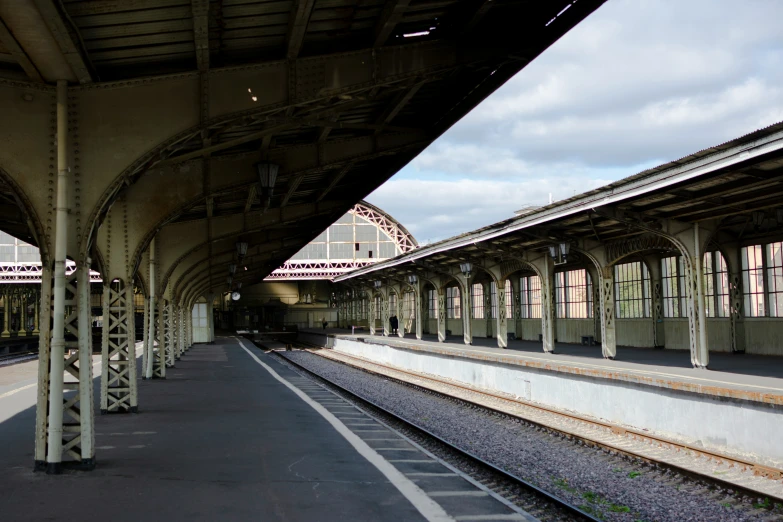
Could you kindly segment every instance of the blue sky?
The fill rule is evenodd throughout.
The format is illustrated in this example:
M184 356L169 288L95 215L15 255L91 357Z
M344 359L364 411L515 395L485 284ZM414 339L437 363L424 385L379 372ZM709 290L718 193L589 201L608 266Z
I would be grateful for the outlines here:
M547 204L550 192L557 201L783 120L783 34L778 23L783 19L783 2L776 0L610 0L480 105L367 199L400 220L421 243L441 239L504 219L523 206Z

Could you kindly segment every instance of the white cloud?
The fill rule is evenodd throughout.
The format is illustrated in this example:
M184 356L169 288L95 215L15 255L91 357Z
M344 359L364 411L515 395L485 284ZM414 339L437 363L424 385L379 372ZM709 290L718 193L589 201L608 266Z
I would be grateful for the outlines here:
M783 119L783 37L778 23L783 17L783 2L768 0L611 0L553 45L414 160L411 166L371 195L370 200L393 214L421 240L447 237L509 217L523 204L546 202L551 191L557 199L581 192L661 162L672 160L734 138Z
M564 199L578 193L606 184L609 180L594 179L588 180L578 177L563 178L541 178L518 182L461 179L456 181L401 179L390 180L367 198L369 202L386 210L403 223L419 241L442 239L514 216L514 211L528 205L547 205L551 193L554 200Z

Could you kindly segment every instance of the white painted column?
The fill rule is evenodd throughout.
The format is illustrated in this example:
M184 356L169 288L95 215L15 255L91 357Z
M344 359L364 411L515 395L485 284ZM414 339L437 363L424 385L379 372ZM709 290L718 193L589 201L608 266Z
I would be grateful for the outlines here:
M707 339L704 287L703 256L703 250L701 243L699 223L697 222L693 225L694 244L693 255L691 259L691 269L687 271L686 278L690 278L689 287L689 301L691 301L691 309L689 315L691 342L691 360L694 368L706 369L709 363L708 338Z
M397 295L396 308L395 314L397 318L398 322L398 337L404 338L405 334L405 328L404 305L405 295L403 291L402 287L400 287Z
M601 270L599 281L601 288L601 328L602 354L604 358L614 359L616 355L616 331L615 310L614 287L614 268L611 266L603 266Z
M68 141L67 84L66 80L58 80L57 85L57 161L58 171L54 263L53 318L49 380L49 406L47 440L47 473L57 473L61 472L63 419L63 397L65 345L65 303L66 269L69 203L68 192L70 180L67 158Z
M473 338L472 329L472 290L469 278L462 277L461 288L462 293L461 298L461 309L463 321L463 340L466 345L472 345Z
M51 334L52 323L51 319L52 307L52 294L53 270L51 264L47 263L42 265L42 276L40 306L40 324L37 395L35 439L35 447L34 454L36 471L47 471L47 453L48 431L47 433L49 411L48 407L49 401L49 363L51 355L50 347L52 339Z
M92 336L90 282L90 261L88 257L78 269L77 289L78 295L78 350L79 372L79 415L78 420L81 431L81 438L78 444L80 448L81 462L80 469L92 469L95 465L94 397L93 387Z
M496 334L498 347L503 349L507 348L508 343L507 324L506 296L505 289L505 279L498 279L496 291L497 295Z
M149 293L147 307L148 316L145 319L148 324L148 328L145 345L146 350L145 359L145 370L144 377L147 379L152 379L154 374L155 358L154 348L155 342L155 331L156 329L155 312L157 304L155 297L155 286L156 278L155 269L156 239L153 237L149 247Z
M438 338L438 342L446 342L446 311L445 292L445 288L442 284L437 290L438 300L437 320Z
M370 336L374 336L376 328L376 304L375 297L370 291L368 301L368 327Z
M554 293L555 287L554 280L555 270L553 260L547 255L540 264L542 269L541 286L542 322L542 333L543 349L545 353L553 353L555 348L555 323L556 319L555 306L555 298Z
M128 337L127 348L128 356L128 379L130 399L130 413L138 413L138 382L137 377L138 373L137 366L135 328L135 296L133 284L133 278L129 276L125 289L126 294L127 318L127 326L126 330Z
M381 316L382 328L383 336L390 336L390 328L389 321L390 315L389 310L390 306L389 305L390 293L388 288L382 293L381 304Z
M423 326L424 320L422 302L423 304L423 295L422 284L418 281L414 292L415 322L415 329L416 339L421 340L423 335Z

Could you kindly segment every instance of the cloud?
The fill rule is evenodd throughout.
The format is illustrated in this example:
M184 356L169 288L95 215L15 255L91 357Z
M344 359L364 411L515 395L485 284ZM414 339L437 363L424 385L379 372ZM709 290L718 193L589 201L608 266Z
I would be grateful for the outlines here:
M783 119L783 43L778 22L783 18L783 2L760 0L716 0L611 0L573 29L453 127L394 178L368 198L395 216L420 239L444 238L509 217L523 204L545 204L551 191L556 199L589 189L734 138Z
M396 219L400 220L419 241L434 241L487 225L514 215L514 211L530 204L542 206L548 204L550 193L554 200L564 199L580 192L606 184L609 180L595 179L587 181L579 177L557 178L541 178L518 182L461 179L454 181L403 179L393 179L382 186L367 198L371 203L390 212Z

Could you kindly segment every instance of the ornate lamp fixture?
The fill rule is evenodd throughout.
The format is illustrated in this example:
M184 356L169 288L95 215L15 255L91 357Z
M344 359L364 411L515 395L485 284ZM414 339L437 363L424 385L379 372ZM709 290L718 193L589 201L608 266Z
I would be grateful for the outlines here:
M570 243L566 242L562 242L557 245L551 245L548 247L550 255L554 261L554 264L557 265L566 263L570 249Z

